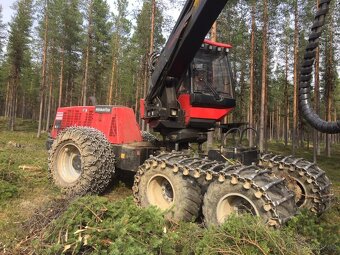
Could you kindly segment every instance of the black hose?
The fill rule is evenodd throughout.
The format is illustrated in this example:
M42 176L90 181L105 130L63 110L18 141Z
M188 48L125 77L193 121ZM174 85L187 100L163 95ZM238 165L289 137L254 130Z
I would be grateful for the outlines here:
M328 122L320 118L318 114L316 114L312 107L310 103L310 83L311 85L313 67L316 55L316 51L319 45L319 39L322 33L322 27L324 26L325 22L326 15L328 11L331 0L321 0L319 4L319 9L316 14L313 26L312 25L311 33L309 38L309 42L306 48L303 65L302 65L301 69L299 87L299 103L302 114L307 121L312 127L321 132L326 133L332 134L336 133L340 133L340 121Z

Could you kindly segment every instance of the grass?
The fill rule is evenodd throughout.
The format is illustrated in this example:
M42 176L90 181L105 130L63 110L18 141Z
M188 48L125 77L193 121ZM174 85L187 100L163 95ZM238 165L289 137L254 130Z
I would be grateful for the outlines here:
M50 184L47 177L47 153L44 144L47 136L44 136L38 139L33 131L35 127L34 123L30 121L18 121L18 131L12 132L4 131L4 122L2 119L0 127L0 247L1 241L5 243L21 237L20 222L28 218L37 209L44 203L52 197L59 193ZM30 131L23 131L27 128Z
M34 215L38 210L47 206L50 202L62 197L58 190L50 182L48 178L47 159L48 155L44 145L48 134L43 134L41 138L36 138L36 123L32 121L22 120L17 120L17 127L15 132L6 131L6 121L0 118L0 253L16 246L19 243L27 237L27 230L24 223ZM338 199L332 209L328 211L320 218L309 224L315 225L301 234L317 233L321 236L326 236L337 233L340 219L339 211L340 211L339 201L340 193L340 173L338 169L340 154L340 145L334 145L332 149L333 157L319 156L318 163L322 169L326 171L333 184L333 188ZM131 195L130 184L126 182L128 184L120 183L112 188L105 196L109 201L114 202L122 200ZM280 154L287 155L291 154L291 147L285 147L282 143L270 143L270 151ZM296 156L312 160L312 150L299 149ZM336 226L335 231L329 226ZM318 231L315 231L316 226L320 226ZM302 221L301 226L307 225ZM325 239L332 240L331 238L323 238ZM299 227L297 231L303 229ZM186 231L185 235L189 235Z

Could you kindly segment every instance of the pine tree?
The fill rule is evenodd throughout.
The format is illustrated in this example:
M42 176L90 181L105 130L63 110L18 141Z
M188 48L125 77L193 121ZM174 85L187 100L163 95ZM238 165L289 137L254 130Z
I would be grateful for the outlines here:
M319 46L316 50L315 66L314 81L314 109L316 113L316 114L320 114L320 48ZM317 130L313 130L313 160L315 164L317 161L317 156L320 155L319 133ZM320 0L316 0L316 4L317 8L318 8Z
M131 50L129 59L132 59L137 75L137 77L135 81L138 86L139 92L138 94L144 97L146 93L147 87L147 82L148 66L150 43L151 18L152 4L151 0L145 0L143 3L142 9L138 12L136 20L137 25L136 26L134 34L132 35L130 48ZM155 51L159 51L164 44L165 40L162 34L162 29L164 22L163 12L158 2L156 2L155 18L154 39L154 47Z
M8 56L10 65L9 84L9 99L8 103L9 115L9 127L13 132L15 125L15 120L17 113L17 97L21 82L21 76L25 63L25 55L29 52L30 34L30 29L32 25L32 8L33 0L19 0L15 8L17 12L10 25L10 30L8 46Z
M48 40L48 19L49 21L48 12L48 2L49 1L45 0L44 13L44 22L43 26L44 26L43 40L42 65L41 77L40 96L39 119L37 137L39 138L41 134L42 124L43 118L43 114L46 89L47 71L47 60Z
M6 98L6 79L5 79L7 71L7 63L5 63L4 59L4 55L3 51L5 46L6 33L5 31L6 27L4 23L3 22L3 17L2 12L3 10L1 4L0 7L0 110L0 115L4 115L5 113L5 107L1 107L5 104Z
M334 94L336 81L336 71L334 63L335 62L334 57L334 27L334 3L330 6L333 6L330 10L326 32L325 68L324 78L325 84L325 110L326 108L325 114L326 118L325 118L327 122L333 121L334 98ZM332 136L326 133L325 148L325 152L327 157L331 157L331 150Z
M6 31L6 26L3 22L3 15L2 13L3 9L1 3L0 6L0 66L3 61L3 50L5 46L5 42L6 34L5 29Z
M262 41L263 39L262 46L263 57L262 60L262 79L261 100L260 125L259 142L259 148L262 153L265 150L264 145L266 138L266 117L267 108L266 110L267 90L267 53L268 51L267 46L267 42L268 20L268 5L267 0L262 1L264 5L263 18L263 26L262 30L263 36Z
M58 101L58 106L72 105L73 101L78 97L74 96L79 93L77 83L77 75L80 70L80 58L82 38L82 25L83 21L80 9L80 0L74 0L64 1L62 0L54 0L50 2L49 14L50 12L49 27L49 36L48 36L50 43L49 50L51 57L50 61L54 62L55 79L59 80L55 82L59 84Z
M112 104L113 102L118 103L124 95L120 95L120 98L118 98L118 86L126 88L128 89L123 91L128 91L129 85L133 83L132 78L135 74L127 64L131 61L126 61L127 55L125 54L127 49L126 43L129 39L128 37L130 33L131 27L131 23L128 19L128 14L127 7L128 9L128 4L127 0L117 0L116 3L117 13L114 17L114 31L112 35L111 44L111 72L108 89L109 87L107 100L108 104ZM131 78L126 83L126 75Z
M255 73L254 75L255 69L255 42L256 22L256 16L255 18L256 12L256 1L252 1L251 21L251 44L250 49L251 47L250 56L250 78L249 82L250 84L249 105L249 123L250 127L254 128L254 97L255 77ZM254 144L254 133L250 130L249 137L249 145L251 148Z
M83 104L85 104L87 96L96 96L101 103L106 102L106 86L108 79L108 75L110 59L110 46L112 22L111 21L109 6L106 0L89 0L87 4L87 14L86 18L87 22L87 44L84 70L83 91Z

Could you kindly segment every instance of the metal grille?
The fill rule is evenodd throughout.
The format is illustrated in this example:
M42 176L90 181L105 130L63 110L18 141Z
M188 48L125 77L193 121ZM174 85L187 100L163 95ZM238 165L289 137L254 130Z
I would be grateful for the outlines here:
M112 137L116 136L117 132L116 119L115 115L113 118L112 116L111 125L110 132L110 136L114 136Z

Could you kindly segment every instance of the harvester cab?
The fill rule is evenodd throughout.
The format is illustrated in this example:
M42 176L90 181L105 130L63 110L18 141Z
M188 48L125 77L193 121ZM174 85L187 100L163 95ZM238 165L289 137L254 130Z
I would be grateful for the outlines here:
M206 121L205 129L214 128L217 121L221 121L235 106L236 102L234 96L234 81L228 58L228 53L231 46L227 44L218 43L207 40L204 40L201 47L195 56L188 70L185 74L181 81L178 96L178 100L182 108L186 113L186 117L185 122L187 127L191 126L195 127L195 122L202 122Z

